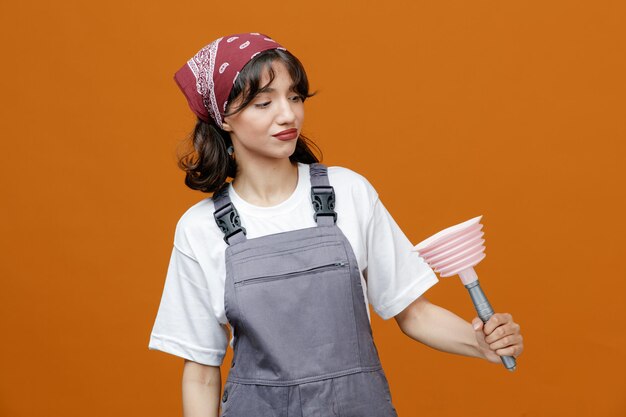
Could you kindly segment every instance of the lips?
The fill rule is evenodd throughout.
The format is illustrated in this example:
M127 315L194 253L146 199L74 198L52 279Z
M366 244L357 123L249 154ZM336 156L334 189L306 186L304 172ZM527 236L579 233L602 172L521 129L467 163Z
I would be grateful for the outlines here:
M297 129L293 128L292 129L288 129L280 132L274 135L271 136L273 136L280 140L289 140L294 139L298 136L298 132Z

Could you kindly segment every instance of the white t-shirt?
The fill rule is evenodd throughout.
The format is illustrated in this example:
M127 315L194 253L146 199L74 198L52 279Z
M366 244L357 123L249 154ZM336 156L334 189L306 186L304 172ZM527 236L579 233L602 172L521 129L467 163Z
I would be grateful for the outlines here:
M213 216L214 206L211 198L206 198L189 208L179 220L175 232L173 248L160 304L149 342L149 349L159 350L203 364L217 366L221 365L229 342L227 323L224 307L225 263L225 250L227 246ZM346 236L355 254L359 267L366 306L370 304L376 313L385 320L395 316L437 282L435 273L416 252L411 251L413 246L381 202L376 191L364 177L349 169L335 166L328 168L328 180L334 188L336 199L337 225ZM268 207L255 206L242 199L230 185L229 195L240 216L242 225L250 238L316 226L311 202L309 165L298 163L298 186L289 198L276 206Z

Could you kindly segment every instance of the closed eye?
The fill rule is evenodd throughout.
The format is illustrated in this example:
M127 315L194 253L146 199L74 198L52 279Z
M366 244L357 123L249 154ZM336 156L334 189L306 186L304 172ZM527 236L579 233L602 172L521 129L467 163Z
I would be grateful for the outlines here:
M265 108L269 106L270 103L271 105L271 101L269 101L267 102L260 103L253 105L257 108ZM297 95L290 98L293 102L296 102L303 101L302 97L299 95Z

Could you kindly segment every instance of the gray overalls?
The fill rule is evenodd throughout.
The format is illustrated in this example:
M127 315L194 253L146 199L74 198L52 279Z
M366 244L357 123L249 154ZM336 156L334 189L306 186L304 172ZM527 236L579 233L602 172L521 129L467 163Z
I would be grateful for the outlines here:
M329 185L326 167L321 164L310 164L311 193L317 226L247 239L236 210L228 196L228 183L214 194L215 218L229 245L225 253L225 311L233 332L234 355L222 398L220 417L397 417L385 375L372 337L356 258L349 242L336 223L337 215L334 211L334 189Z

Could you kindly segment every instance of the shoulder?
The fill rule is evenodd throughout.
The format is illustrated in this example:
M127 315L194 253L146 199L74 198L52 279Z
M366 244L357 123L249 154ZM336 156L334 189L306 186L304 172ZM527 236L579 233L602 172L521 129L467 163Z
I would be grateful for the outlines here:
M209 197L201 200L187 209L181 216L178 221L176 226L174 238L174 245L178 250L195 259L198 259L197 246L201 242L218 245L222 235L216 223L213 215L214 211L214 207L213 200Z
M330 184L337 189L345 193L346 192L358 199L365 199L370 202L371 206L378 198L378 193L366 177L359 173L346 167L338 166L328 166L328 175Z

